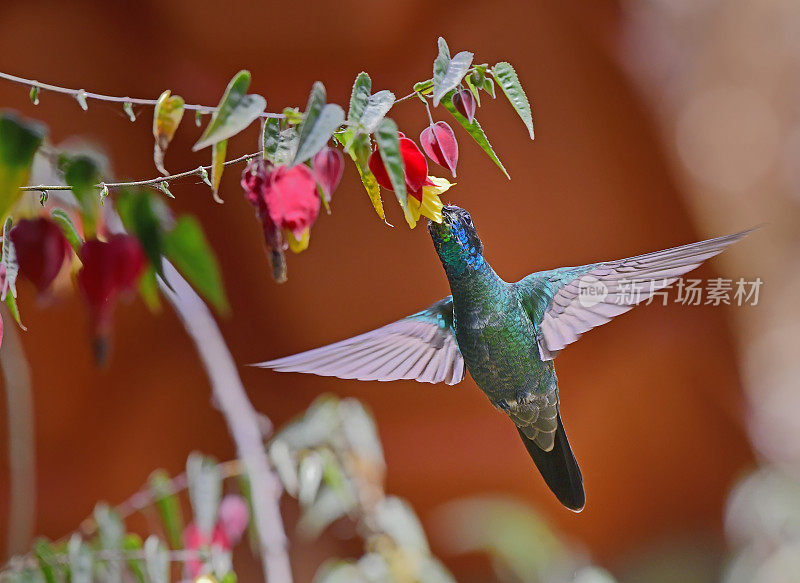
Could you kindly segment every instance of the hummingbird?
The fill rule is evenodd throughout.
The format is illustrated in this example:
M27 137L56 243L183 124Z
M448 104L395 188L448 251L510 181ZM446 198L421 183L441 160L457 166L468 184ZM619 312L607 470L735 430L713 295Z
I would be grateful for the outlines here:
M484 247L469 212L457 206L445 205L441 222L428 221L428 230L450 286L451 295L410 316L363 334L324 347L253 365L282 372L299 372L350 379L386 381L406 379L453 385L463 380L467 370L493 406L513 421L527 451L552 492L566 508L580 513L586 501L581 471L569 443L560 414L558 382L554 362L559 352L586 332L635 307L753 230L746 231L624 259L536 272L512 284L501 279L484 258Z

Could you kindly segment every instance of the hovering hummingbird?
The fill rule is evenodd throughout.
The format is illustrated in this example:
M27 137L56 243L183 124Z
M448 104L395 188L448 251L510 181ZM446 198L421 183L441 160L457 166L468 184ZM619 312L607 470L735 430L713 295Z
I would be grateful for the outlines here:
M254 365L282 372L299 372L350 379L387 381L411 378L420 382L456 384L465 377L465 367L493 405L512 419L527 450L551 490L564 506L579 513L586 504L582 475L568 441L559 411L558 383L553 362L559 351L589 330L626 311L746 235L748 231L624 259L534 273L513 284L503 281L484 258L483 246L468 212L456 206L443 206L442 223L428 222L429 231L450 285L452 295L415 314L362 335L302 353Z

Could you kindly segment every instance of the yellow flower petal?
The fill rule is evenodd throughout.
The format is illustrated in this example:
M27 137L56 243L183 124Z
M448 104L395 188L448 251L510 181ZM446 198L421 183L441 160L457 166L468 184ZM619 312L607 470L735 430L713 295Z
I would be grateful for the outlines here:
M298 254L308 248L310 237L310 228L306 228L299 239L295 238L294 234L289 229L285 230L285 236L291 251Z

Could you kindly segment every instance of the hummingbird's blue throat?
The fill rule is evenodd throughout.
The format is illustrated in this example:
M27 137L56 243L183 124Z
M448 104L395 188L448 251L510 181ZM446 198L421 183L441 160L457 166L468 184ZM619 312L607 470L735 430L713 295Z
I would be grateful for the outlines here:
M462 276L468 269L477 270L484 266L483 245L478 236L468 212L458 207L450 206L443 209L443 223L429 223L429 229L437 252L447 273L454 276Z

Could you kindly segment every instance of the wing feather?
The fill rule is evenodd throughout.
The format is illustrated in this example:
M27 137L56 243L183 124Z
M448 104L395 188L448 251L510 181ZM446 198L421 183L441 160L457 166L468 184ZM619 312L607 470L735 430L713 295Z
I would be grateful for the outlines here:
M281 372L297 372L351 379L384 381L406 379L414 379L422 382L456 384L464 378L464 365L452 326L453 317L452 298L448 297L423 311L383 327L336 343L279 359L257 363L252 366L272 369Z

